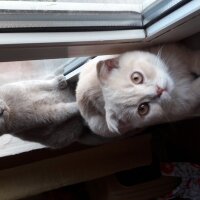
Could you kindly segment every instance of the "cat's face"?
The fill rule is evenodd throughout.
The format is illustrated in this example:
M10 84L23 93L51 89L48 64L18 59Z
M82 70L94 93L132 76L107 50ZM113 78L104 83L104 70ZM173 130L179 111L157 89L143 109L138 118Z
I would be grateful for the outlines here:
M106 119L109 130L114 133L123 133L133 129L142 128L160 121L166 117L165 113L169 106L172 99L170 95L174 85L165 65L158 56L145 52L136 51L123 54L119 57L104 61L100 61L97 65L97 73L102 89L105 102Z

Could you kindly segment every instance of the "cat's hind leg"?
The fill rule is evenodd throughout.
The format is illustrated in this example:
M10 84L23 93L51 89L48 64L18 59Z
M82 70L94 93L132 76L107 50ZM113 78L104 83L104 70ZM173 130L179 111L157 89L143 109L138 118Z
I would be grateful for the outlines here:
M59 76L57 76L56 79L56 83L59 89L63 89L67 88L68 84L67 85L67 81L65 77L66 76L61 75Z
M39 81L37 81L37 88L35 84L33 84L34 89L49 91L56 90L62 90L68 87L67 81L64 75L59 75L61 76L57 76L52 79L45 80Z

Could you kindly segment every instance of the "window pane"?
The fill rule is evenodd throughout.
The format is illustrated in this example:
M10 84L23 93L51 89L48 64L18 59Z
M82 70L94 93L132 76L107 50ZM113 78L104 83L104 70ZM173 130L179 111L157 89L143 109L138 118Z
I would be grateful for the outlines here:
M85 63L91 58L89 57L79 57L77 58L53 59L39 60L35 60L11 62L0 62L0 85L6 84L7 83L19 81L23 80L36 79L43 79L47 77L49 77L55 74L55 75L62 74L66 75L81 66Z
M168 14L179 8L181 6L191 1L189 0L131 0L74 0L40 0L30 1L26 0L22 1L14 0L16 1L1 1L0 8L0 28L1 32L7 32L38 31L42 32L47 31L99 31L116 30L139 29L145 28L149 26Z
M48 1L2 1L0 5L0 27L1 31L7 32L14 31L51 31L92 31L99 30L97 31L111 30L138 29L142 27L142 17L140 12L142 7L140 3L136 2L131 4L131 3L119 1L118 3L113 3L109 1L104 2L102 1L95 3L90 1L83 3L69 1L57 1L53 4Z
M189 0L167 0L169 1L163 0L159 0L154 2L144 9L142 13L144 18L143 23L146 26L144 27L149 26L157 21L163 17L168 15L170 13L174 11L182 6L187 3L191 1Z

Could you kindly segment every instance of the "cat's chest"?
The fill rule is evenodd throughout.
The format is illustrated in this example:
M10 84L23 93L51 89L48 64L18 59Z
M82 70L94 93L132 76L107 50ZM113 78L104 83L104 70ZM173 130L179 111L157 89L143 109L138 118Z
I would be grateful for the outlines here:
M30 93L30 94L27 100L30 101L30 104L39 105L37 106L44 105L51 105L63 102L67 102L71 100L70 99L71 95L66 91L37 91Z

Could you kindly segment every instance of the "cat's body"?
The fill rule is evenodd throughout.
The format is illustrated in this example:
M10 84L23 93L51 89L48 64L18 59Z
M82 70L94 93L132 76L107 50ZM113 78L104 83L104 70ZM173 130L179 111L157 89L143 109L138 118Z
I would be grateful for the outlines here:
M83 70L80 75L76 93L77 100L81 114L86 121L93 132L99 135L107 137L121 135L131 130L135 130L156 124L183 119L200 113L196 110L200 103L200 52L194 52L178 44L171 44L169 45L152 47L143 51L136 51L130 52L120 55L99 57L90 62Z
M25 140L38 142L46 146L53 148L59 148L64 147L72 143L78 139L82 132L83 126L83 122L77 107L75 100L75 93L74 91L75 83L67 82L63 76L55 77L64 73L64 69L68 60L58 59L60 60L29 61L0 63L0 135L7 133L11 134Z
M25 130L42 126L55 125L64 122L70 118L79 115L79 113L75 99L74 95L73 95L68 86L64 76L61 75L49 80L35 80L25 81L7 84L0 86L0 133L11 133Z
M84 128L83 123L82 117L79 115L75 116L72 116L67 119L66 120L59 123L41 126L33 128L26 130L24 130L13 133L13 135L18 137L24 140L32 141L41 143L42 144L51 148L60 148L65 147L71 144L71 143L79 141L80 135L82 138L82 133ZM94 142L90 140L89 144L94 144ZM88 138L87 136L87 140L88 142Z

